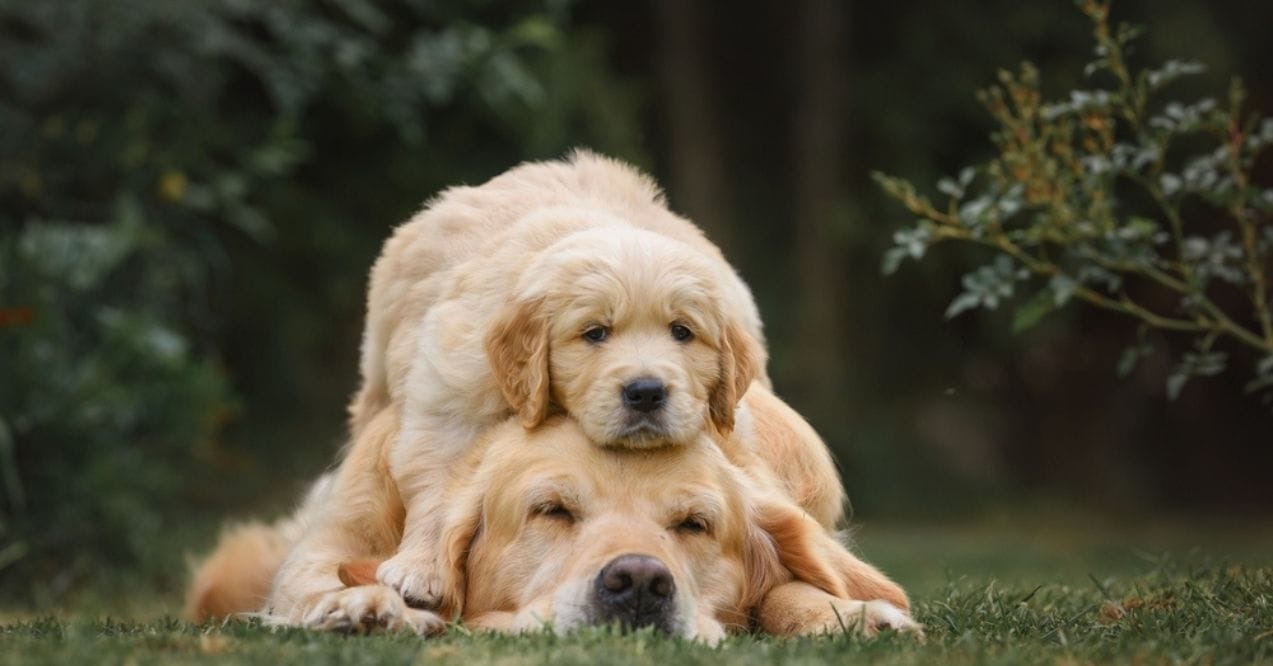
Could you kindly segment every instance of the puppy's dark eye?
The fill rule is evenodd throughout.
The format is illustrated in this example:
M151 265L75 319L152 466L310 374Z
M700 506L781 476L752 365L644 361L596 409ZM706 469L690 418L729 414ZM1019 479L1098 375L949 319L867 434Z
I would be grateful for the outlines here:
M599 343L608 338L611 330L607 327L598 325L594 325L586 329L582 335L585 340L592 343Z
M672 324L670 327L670 331L672 336L675 340L684 342L693 338L693 332L686 326L682 324Z
M573 523L575 519L573 513L562 504L555 502L550 502L534 507L533 511L535 515L567 523Z
M709 532L709 524L702 518L698 516L689 516L675 527L676 531L685 534L703 534Z

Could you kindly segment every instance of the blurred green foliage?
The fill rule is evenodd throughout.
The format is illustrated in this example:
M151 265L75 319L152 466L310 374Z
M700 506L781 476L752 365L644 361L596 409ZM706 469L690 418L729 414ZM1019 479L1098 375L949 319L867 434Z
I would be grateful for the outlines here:
M989 260L981 248L953 248L885 280L877 260L896 228L895 206L870 184L869 171L880 169L925 183L990 156L989 124L972 95L1004 62L1039 61L1045 96L1078 88L1088 51L1086 25L1066 4L988 0L975 6L932 0L897 3L734 3L728 14L702 11L678 41L666 15L686 19L691 2L587 3L562 0L182 0L0 0L0 598L62 603L76 590L144 584L177 591L184 573L179 552L205 547L224 517L280 512L336 453L344 433L344 402L354 389L366 273L388 232L442 186L483 181L522 160L554 157L582 144L647 167L667 188L673 209L705 222L753 288L767 324L776 389L819 430L836 454L859 516L952 514L1007 497L1069 495L1101 507L1269 506L1267 420L1227 375L1191 386L1170 408L1160 397L1169 366L1147 358L1122 385L1107 380L1127 329L1091 311L1067 309L1042 319L1029 337L1010 335L1010 314L982 310L943 324L940 313L964 274ZM1273 9L1265 0L1234 0L1221 6L1182 0L1120 0L1115 11L1150 28L1137 56L1150 63L1180 56L1246 75L1252 108L1270 108L1267 26ZM814 10L838 7L840 29L828 39ZM1184 96L1219 84L1205 74L1178 82ZM834 171L816 189L803 186L824 167ZM692 72L691 85L671 86L668 74ZM803 133L817 117L835 131Z
M135 564L156 568L155 546L169 523L189 507L188 485L208 482L196 460L230 404L227 386L213 363L196 349L177 316L182 290L192 286L188 253L146 223L136 207L123 206L109 223L96 225L59 221L31 221L0 239L0 260L6 268L0 284L5 304L17 302L30 311L30 321L3 330L0 363L5 376L0 385L0 441L4 510L0 533L4 546L1 575L11 591L23 581L42 580L53 594L93 574L94 566Z
M273 465L310 444L309 457L330 457L341 413L311 414L314 392L349 392L357 320L331 323L316 301L333 300L356 312L364 273L388 227L430 192L486 164L556 154L569 139L634 154L628 92L606 75L597 36L567 27L566 4L334 0L323 2L80 0L46 3L0 2L0 306L6 313L0 343L0 584L7 594L53 600L96 576L99 566L153 571L155 583L170 584L183 573L172 542L189 541L188 526L224 507L232 493L218 492L228 475L269 484ZM350 358L337 370L323 367L314 348L328 343ZM300 421L319 422L326 435L318 444L296 440L308 433ZM309 278L299 285L293 279L298 266Z

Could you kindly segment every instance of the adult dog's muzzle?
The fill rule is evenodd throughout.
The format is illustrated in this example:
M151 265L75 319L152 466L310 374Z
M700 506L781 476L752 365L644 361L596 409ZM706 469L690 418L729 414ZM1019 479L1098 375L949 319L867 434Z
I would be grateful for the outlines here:
M625 554L614 559L602 568L595 580L592 598L592 614L598 624L618 623L628 630L651 626L665 633L674 633L676 609L675 597L676 587L673 575L663 562L649 555Z

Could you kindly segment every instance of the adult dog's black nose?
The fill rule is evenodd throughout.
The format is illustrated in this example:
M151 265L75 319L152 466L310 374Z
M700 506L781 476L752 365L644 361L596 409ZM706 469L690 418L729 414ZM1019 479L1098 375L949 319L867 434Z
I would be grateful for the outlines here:
M622 390L624 404L629 408L643 412L651 412L660 408L665 401L667 394L666 388L662 381L654 378L640 378L625 384Z
M616 558L603 567L594 584L594 597L595 609L602 620L610 622L616 621L630 628L651 626L670 631L674 605L675 582L672 574L666 566L656 558L645 555L627 554Z

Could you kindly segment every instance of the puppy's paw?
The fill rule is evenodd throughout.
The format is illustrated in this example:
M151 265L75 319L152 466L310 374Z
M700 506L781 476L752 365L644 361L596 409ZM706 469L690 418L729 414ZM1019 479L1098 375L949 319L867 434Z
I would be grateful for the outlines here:
M435 562L411 556L406 553L400 553L381 563L376 572L376 580L383 585L396 590L409 607L435 609L441 606L444 599L444 583Z
M842 630L859 631L868 636L873 636L883 630L892 630L904 633L910 633L922 638L922 626L913 620L907 612L884 600L862 601L837 600L831 602L831 614L825 627L828 631L838 631Z
M343 633L374 633L390 631L409 630L421 635L431 635L439 633L445 628L445 622L434 613L408 607L397 592L382 585L367 585L339 590L323 595L303 619L302 625L310 629Z

